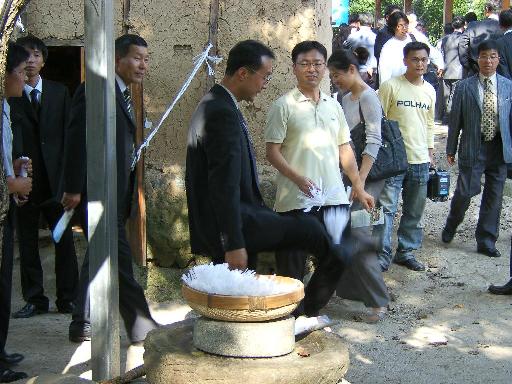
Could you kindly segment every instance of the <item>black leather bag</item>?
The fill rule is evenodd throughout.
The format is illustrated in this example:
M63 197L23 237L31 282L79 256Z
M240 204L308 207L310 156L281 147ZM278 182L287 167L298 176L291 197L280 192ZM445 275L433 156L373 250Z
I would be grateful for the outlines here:
M381 122L381 131L382 143L377 156L371 168L367 178L368 181L373 181L385 179L405 173L407 170L408 165L405 146L397 121L389 120L383 115ZM361 165L363 152L366 145L366 124L360 106L359 110L361 121L352 129L350 133L356 158L359 168Z

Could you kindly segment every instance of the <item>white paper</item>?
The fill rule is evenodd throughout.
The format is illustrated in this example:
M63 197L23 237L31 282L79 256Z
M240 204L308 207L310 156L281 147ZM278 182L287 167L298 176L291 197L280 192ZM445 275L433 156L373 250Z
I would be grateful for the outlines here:
M55 243L59 243L59 242L71 219L74 213L74 209L70 209L72 210L65 211L61 218L59 220L53 231L53 239Z

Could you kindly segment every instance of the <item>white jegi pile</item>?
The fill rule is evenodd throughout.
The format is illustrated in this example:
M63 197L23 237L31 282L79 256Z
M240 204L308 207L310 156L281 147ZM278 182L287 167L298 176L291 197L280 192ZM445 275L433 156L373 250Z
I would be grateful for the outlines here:
M287 293L294 291L298 287L293 284L286 284L280 283L274 279L265 277L258 277L254 271L250 270L241 271L239 270L230 270L227 263L215 265L211 263L206 265L199 265L192 268L186 273L182 275L182 280L185 284L194 289L205 293L232 296L266 296Z

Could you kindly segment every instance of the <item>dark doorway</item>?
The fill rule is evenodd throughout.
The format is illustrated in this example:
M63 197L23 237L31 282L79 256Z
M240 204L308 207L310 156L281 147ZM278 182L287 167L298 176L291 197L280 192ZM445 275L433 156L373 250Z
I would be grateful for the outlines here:
M42 77L46 79L57 81L67 86L71 96L82 81L83 70L82 63L82 47L78 46L48 46L48 58L41 72Z

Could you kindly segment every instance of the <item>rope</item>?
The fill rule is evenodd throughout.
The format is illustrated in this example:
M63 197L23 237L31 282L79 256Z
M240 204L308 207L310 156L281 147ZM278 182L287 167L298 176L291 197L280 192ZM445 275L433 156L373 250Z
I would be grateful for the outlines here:
M172 102L162 116L158 124L134 153L131 169L134 169L141 156L143 150L149 146L149 144L160 128L174 107L190 85L193 79L205 61L209 72L207 73L211 76L214 75L214 70L211 65L210 62L217 64L223 59L216 56L209 56L209 51L213 46L210 42L203 52L195 57L193 58L194 67L187 79L184 83Z

